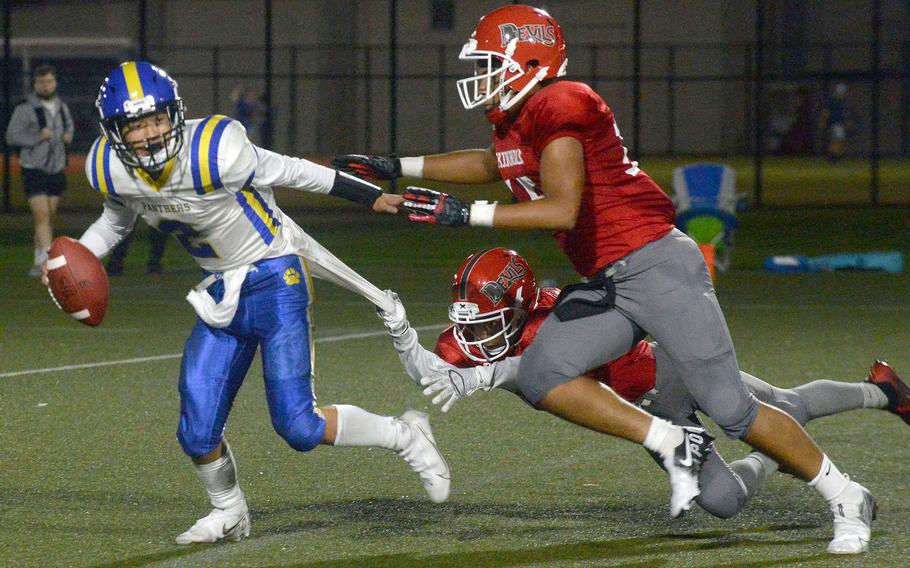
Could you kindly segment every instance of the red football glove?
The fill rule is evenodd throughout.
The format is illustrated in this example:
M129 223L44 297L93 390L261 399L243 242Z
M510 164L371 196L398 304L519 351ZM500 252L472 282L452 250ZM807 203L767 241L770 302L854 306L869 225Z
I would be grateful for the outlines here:
M337 156L333 160L333 165L336 169L358 177L379 180L388 180L401 176L401 166L399 158L395 156L386 157L371 155L350 154Z
M409 219L416 222L436 224L453 227L458 227L468 224L470 215L470 207L459 199L448 194L420 187L408 186L403 196L405 200L402 205L405 209L410 210Z

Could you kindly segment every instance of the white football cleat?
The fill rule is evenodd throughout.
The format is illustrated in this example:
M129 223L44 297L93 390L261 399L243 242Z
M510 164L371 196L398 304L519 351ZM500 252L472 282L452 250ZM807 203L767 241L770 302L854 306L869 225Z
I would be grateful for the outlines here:
M850 480L847 487L830 503L830 509L834 517L834 536L827 548L827 552L834 554L855 554L867 552L869 548L872 521L876 518L878 505L870 492L863 486Z
M671 515L674 519L690 509L694 500L700 493L698 480L701 465L713 449L714 438L702 428L694 427L681 427L683 431L683 440L674 450L673 455L662 455L663 464L670 477L671 489Z
M203 543L211 543L223 540L237 541L250 535L250 516L246 502L243 498L240 503L227 509L214 508L207 516L200 519L188 530L176 537L176 542L180 544Z
M451 476L449 466L436 444L429 422L427 414L414 410L409 410L398 418L411 429L411 441L403 450L397 452L420 477L424 487L433 502L440 503L445 502L450 492Z

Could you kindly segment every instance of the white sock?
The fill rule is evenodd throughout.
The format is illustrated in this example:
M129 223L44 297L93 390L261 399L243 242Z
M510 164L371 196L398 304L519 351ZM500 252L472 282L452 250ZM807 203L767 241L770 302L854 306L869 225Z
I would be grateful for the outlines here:
M652 420L649 430L643 443L644 447L663 456L668 456L673 455L674 450L683 440L683 429L665 420L655 417Z
M222 456L213 462L206 464L194 464L195 469L207 492L213 506L220 509L226 509L241 503L244 497L237 480L235 461L229 447L225 442L225 451Z
M859 384L863 394L863 408L883 408L887 407L889 401L883 390L875 384L863 382Z
M363 447L379 447L396 451L400 451L405 448L410 441L411 431L407 424L395 417L379 416L352 405L334 405L337 413L337 431L334 446Z
M829 502L836 498L849 484L849 479L843 475L831 461L824 453L821 468L817 476L807 484L813 487Z

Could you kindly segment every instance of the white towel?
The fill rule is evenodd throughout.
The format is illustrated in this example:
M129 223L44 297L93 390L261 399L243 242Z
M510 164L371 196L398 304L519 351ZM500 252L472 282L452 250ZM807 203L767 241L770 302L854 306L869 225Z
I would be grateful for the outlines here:
M237 309L239 301L240 289L252 265L247 264L221 273L211 275L199 283L185 297L194 308L198 316L207 324L212 327L219 328L227 327L233 319ZM224 294L221 302L216 303L206 289L218 279L222 279L224 283Z

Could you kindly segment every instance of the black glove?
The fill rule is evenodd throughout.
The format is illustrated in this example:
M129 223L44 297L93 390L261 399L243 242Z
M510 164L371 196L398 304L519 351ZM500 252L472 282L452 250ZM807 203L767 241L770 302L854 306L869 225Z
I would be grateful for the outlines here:
M332 164L335 168L346 173L360 177L379 180L386 180L401 177L401 166L399 158L393 155L389 157L371 155L349 154L334 157Z
M458 227L468 224L470 215L470 206L455 197L445 193L414 186L408 186L403 196L405 200L402 206L410 211L409 219L416 222L436 224L453 227Z

